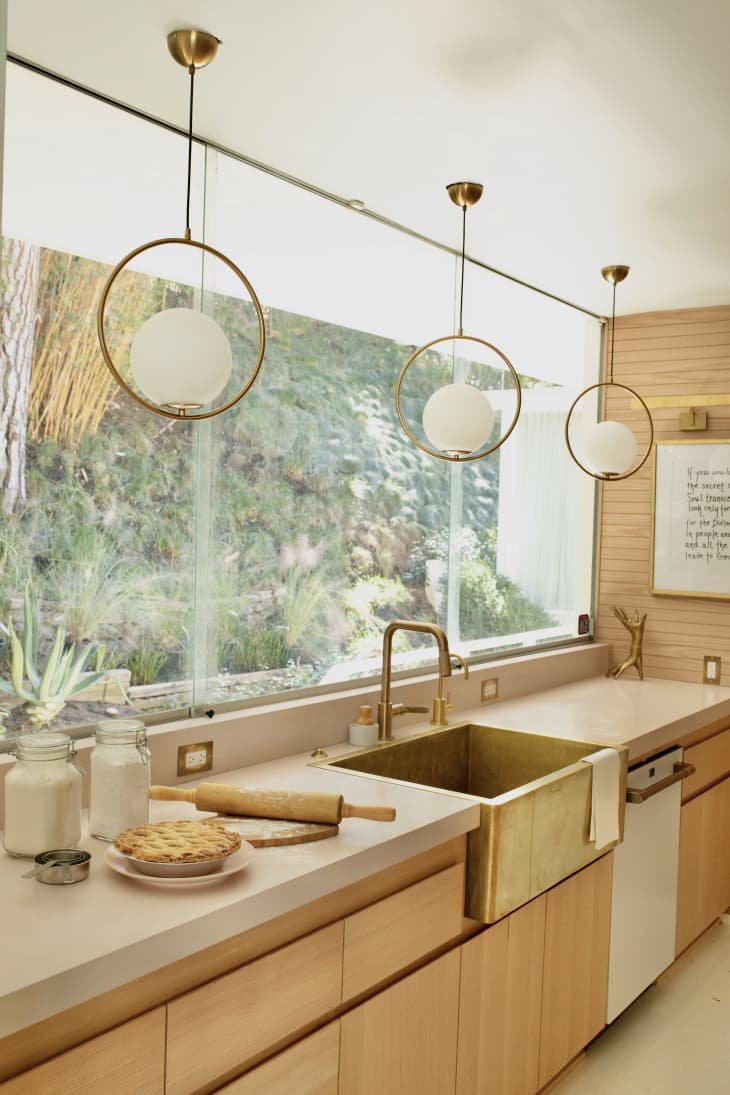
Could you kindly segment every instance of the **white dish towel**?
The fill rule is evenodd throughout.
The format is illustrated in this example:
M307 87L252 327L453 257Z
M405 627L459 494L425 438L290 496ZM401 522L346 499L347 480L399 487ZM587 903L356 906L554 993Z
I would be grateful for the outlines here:
M618 752L610 748L605 748L580 759L592 766L592 794L590 828L590 840L595 841L596 851L619 840L619 799L620 777L620 757Z

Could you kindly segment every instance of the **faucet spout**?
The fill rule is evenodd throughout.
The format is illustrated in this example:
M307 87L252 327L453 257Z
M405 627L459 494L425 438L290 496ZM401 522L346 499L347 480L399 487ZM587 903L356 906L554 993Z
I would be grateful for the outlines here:
M392 652L392 643L395 632L401 630L419 633L431 634L436 640L439 652L439 677L451 676L451 661L446 633L437 625L415 621L393 620L385 629L383 640L383 656L381 680L381 694L378 706L378 721L379 725L378 740L382 742L392 740L392 717L411 711L421 711L425 709L401 704L394 706L391 700Z

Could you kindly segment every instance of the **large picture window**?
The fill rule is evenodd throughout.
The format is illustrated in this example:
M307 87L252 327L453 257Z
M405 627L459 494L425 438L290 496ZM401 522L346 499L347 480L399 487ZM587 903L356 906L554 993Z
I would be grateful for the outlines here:
M61 627L70 666L83 655L87 686L63 696L53 726L79 728L111 710L156 714L339 684L377 674L383 628L395 617L435 621L446 627L452 648L475 658L577 637L577 615L591 610L594 488L572 465L562 439L564 416L577 392L598 375L600 329L595 318L470 263L465 306L473 333L500 345L521 376L524 410L509 442L487 459L456 466L424 456L405 437L395 415L394 390L399 370L417 346L452 329L457 267L451 254L228 156L195 146L192 232L233 257L249 276L266 310L267 350L260 377L245 399L222 416L197 424L156 419L119 391L102 362L95 335L95 306L110 265L146 239L182 233L185 145L176 135L11 64L8 75L4 211L1 477L0 665L2 730L7 741L42 716L25 664L25 700L16 688L19 655L10 635L36 634L41 673ZM113 315L116 344L123 351L135 329L166 299L185 301L200 287L182 266L156 267L150 256L126 272ZM206 300L237 348L249 340L251 317L225 271L205 272ZM433 648L399 634L394 663L402 670L433 662ZM422 404L437 382L419 368L409 398Z

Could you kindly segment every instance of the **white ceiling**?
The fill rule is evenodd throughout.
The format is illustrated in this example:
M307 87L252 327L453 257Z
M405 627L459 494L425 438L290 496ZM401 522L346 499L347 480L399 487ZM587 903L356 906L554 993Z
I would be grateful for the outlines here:
M8 0L8 50L177 125L186 124L188 84L166 51L165 34L178 27L199 26L223 39L217 60L196 82L195 132L346 198L362 198L368 208L454 246L460 244L460 215L445 195L444 184L466 177L485 183L485 197L468 218L468 251L491 265L600 313L610 312L610 289L600 277L601 265L631 264L632 275L617 293L617 312L627 312L730 303L730 2L724 0L393 0L176 0L64 0Z

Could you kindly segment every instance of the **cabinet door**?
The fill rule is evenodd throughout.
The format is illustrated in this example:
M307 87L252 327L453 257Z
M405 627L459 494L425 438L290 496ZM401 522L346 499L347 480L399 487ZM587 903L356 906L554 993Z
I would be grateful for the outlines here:
M453 1095L455 1090L460 958L460 949L455 949L380 993L341 1018L340 1075L339 1095Z
M538 1086L542 1087L574 1058L604 1027L606 1014L612 870L612 856L608 854L552 889L546 895L545 949L543 973L543 991Z
M730 825L730 779L726 780L683 805L681 811L676 944L676 954L680 953L704 931L726 908L730 899L730 839L728 832Z
M339 1033L341 1023L337 1020L302 1040L240 1078L219 1089L216 1095L338 1095Z
M165 1007L159 1007L61 1054L19 1075L0 1084L1 1095L101 1095L162 1095L164 1088L165 1026Z
M546 897L542 895L505 918L462 946L457 1077L457 1095L532 1095L538 1089L538 1066Z

